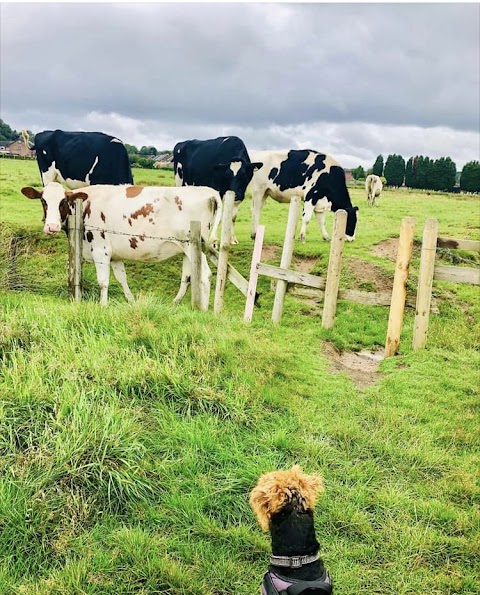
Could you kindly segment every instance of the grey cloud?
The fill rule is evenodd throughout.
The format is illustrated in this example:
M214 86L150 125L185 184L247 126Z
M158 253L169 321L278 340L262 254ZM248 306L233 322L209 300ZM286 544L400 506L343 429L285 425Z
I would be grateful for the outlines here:
M369 162L380 152L458 156L459 161L477 158L480 110L479 5L471 4L39 4L1 5L0 92L2 117L16 128L98 129L120 136L127 142L167 147L178 140L238 134L253 148L309 146L345 157L346 166Z
M477 5L396 4L354 5L149 4L132 5L52 4L30 5L2 5L2 105L27 110L33 103L39 108L80 114L90 110L113 111L133 117L176 121L264 125L272 123L284 125L317 121L347 121L428 126L443 125L466 130L479 129L478 25L479 9Z

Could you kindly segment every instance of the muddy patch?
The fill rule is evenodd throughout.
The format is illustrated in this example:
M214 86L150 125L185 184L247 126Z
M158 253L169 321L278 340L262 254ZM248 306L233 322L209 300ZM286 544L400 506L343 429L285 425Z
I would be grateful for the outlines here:
M278 246L272 245L264 245L262 248L261 260L262 262L266 262L271 261L277 259L278 256L280 252L280 248Z
M313 269L318 260L318 257L304 257L294 256L292 260L292 268L297 271L306 273L310 273Z
M358 388L363 388L371 385L377 382L381 377L379 370L379 364L383 357L383 350L373 351L349 352L340 352L333 344L326 342L323 346L323 352L328 358L332 372L337 373L343 373L347 374Z
M391 260L395 262L396 260L398 248L398 238L391 238L385 240L378 243L373 246L371 251L374 255Z
M358 258L351 257L346 265L350 271L355 277L359 288L370 291L379 292L391 292L393 285L393 277L391 277L382 269L376 265Z
M373 254L382 258L386 258L394 262L396 261L398 249L398 238L389 238L378 243L373 246L371 250ZM414 239L413 246L413 254L417 255L420 253L421 245L421 241L417 239Z

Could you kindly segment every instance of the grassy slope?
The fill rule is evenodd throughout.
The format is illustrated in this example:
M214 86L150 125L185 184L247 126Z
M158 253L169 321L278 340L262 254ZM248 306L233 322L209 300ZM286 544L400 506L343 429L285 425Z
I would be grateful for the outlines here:
M305 307L288 296L282 325L274 327L269 322L272 300L267 279L261 280L262 304L249 328L241 323L243 298L229 287L226 312L221 318L190 311L188 303L174 310L169 303L178 289L179 262L154 265L128 264L130 287L140 298L134 306L125 305L119 286L112 281L110 309L100 309L93 267L86 266L87 301L76 306L65 301L65 238L45 238L40 234L25 240L18 266L24 292L0 292L0 359L0 593L89 593L255 594L267 561L268 537L261 535L248 506L248 493L261 472L299 462L308 471L321 471L326 478L326 491L317 508L317 528L323 554L340 594L479 593L475 562L478 557L478 410L477 293L472 287L435 283L441 314L433 317L427 351L411 353L412 312L407 315L400 356L382 363L383 380L368 389L358 390L346 376L331 374L321 350L322 338L347 348L383 345L388 310L340 303L334 331L321 331L319 317L302 315ZM401 216L415 215L419 237L426 216L438 216L441 234L475 238L471 202L451 197L385 192L380 209L366 210L363 192L353 189L352 196L362 209L356 243L346 246L346 259L361 258L392 272L393 264L371 255L371 245L398 233ZM41 206L18 195L18 187L39 184L35 163L1 161L0 218L19 234L31 234L40 228ZM231 261L247 274L251 252L249 204L240 210L237 229L241 244L235 248ZM262 219L267 225L267 243L282 245L287 209L268 202ZM320 255L315 271L323 271L329 254L314 223L309 226L306 245L296 246L297 255ZM136 183L169 183L168 173L135 170Z

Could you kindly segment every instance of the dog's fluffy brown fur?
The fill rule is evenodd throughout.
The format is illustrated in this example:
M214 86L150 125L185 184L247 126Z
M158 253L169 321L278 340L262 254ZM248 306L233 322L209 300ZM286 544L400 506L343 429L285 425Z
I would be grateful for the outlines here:
M324 489L323 480L321 476L314 474L310 475L304 474L299 466L295 465L291 469L284 471L275 471L264 474L260 477L256 486L250 494L250 504L256 516L261 527L264 531L269 530L270 517L290 503L300 510L313 510L318 496Z

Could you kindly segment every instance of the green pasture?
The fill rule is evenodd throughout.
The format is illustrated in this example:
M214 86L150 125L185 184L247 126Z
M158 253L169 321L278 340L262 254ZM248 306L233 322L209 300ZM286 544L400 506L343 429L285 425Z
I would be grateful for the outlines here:
M67 238L43 236L41 205L20 195L21 186L41 186L36 162L1 159L0 164L0 594L81 594L256 595L268 561L269 539L259 528L248 505L248 494L261 473L299 463L305 471L322 473L327 487L316 508L317 536L338 595L480 594L479 451L479 288L435 281L434 294L440 314L432 315L427 349L416 353L411 350L413 311L407 310L399 356L382 361L377 382L359 387L347 373L334 372L323 348L327 341L340 350L380 349L385 342L388 309L339 302L334 331L321 330L321 310L315 303L287 294L282 324L275 326L270 322L273 299L269 279L259 279L260 304L249 327L242 322L244 299L232 286L227 287L225 312L219 317L190 310L189 295L178 308L171 305L180 280L180 258L157 264L127 263L129 283L138 301L129 306L112 275L109 308L101 308L93 264L84 266L85 298L81 305L68 302L66 288ZM371 251L374 246L398 235L402 216L415 216L418 241L427 217L438 217L441 236L479 239L479 199L457 195L385 190L378 208L368 209L362 189L351 188L352 203L361 206L356 241L346 246L341 286L373 291L393 277L394 261ZM269 200L262 214L271 264L279 263L288 207ZM329 249L313 219L305 243L295 245L295 263L311 262L314 274L326 272ZM240 209L236 229L240 244L232 249L231 263L247 277L253 244L250 235L250 199ZM171 171L133 170L136 184L174 184ZM443 264L479 262L475 253L444 254ZM413 290L418 274L419 250L416 246L409 289ZM12 236L17 238L17 262L9 258ZM327 214L327 226L331 230L334 216Z

